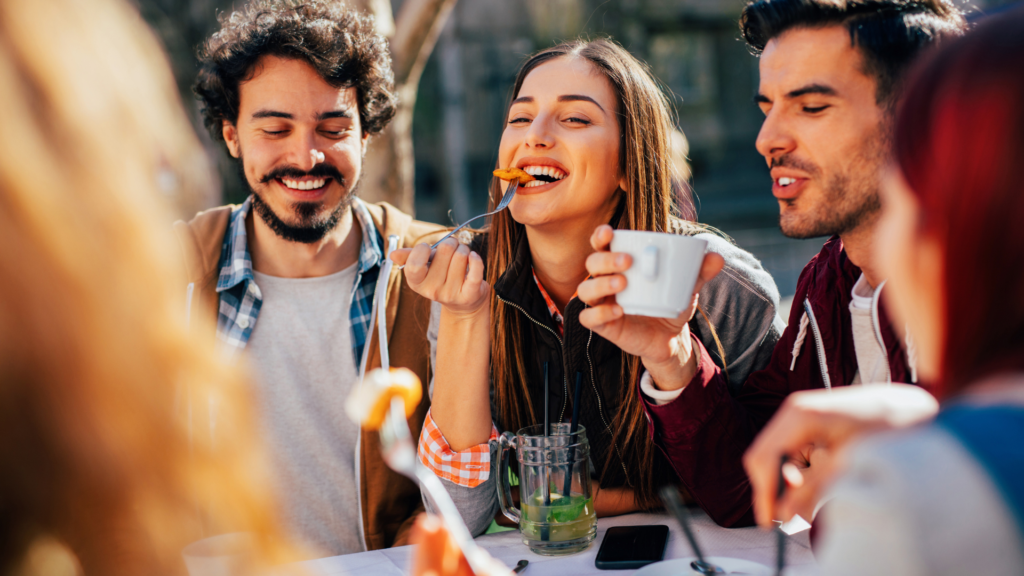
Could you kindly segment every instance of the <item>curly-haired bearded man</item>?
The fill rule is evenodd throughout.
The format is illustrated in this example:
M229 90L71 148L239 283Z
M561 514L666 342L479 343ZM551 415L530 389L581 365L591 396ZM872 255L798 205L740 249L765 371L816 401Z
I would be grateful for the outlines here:
M386 317L391 365L408 367L429 383L428 302L406 288L400 272L378 282L389 236L398 236L398 247L414 244L440 227L415 221L390 205L364 203L355 194L369 137L382 131L394 114L393 76L386 41L373 31L372 21L337 4L314 0L302 6L259 0L223 18L221 27L200 50L201 69L194 89L203 105L204 122L215 139L223 139L252 193L244 203L201 212L191 222L175 224L188 265L190 315L215 319L218 338L229 358L245 356L252 366L257 415L274 458L277 485L293 535L321 555L337 555L404 544L413 517L422 506L418 487L384 465L376 435L362 435L342 407L365 361L369 370L381 364L378 340L367 333L377 285L387 289ZM418 432L429 404L425 389L422 403L408 422ZM209 429L217 433L213 414Z

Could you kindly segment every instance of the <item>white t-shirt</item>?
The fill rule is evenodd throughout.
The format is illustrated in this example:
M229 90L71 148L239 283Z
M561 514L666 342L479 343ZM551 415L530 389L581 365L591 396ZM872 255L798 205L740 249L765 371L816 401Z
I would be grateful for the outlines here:
M879 289L873 289L862 274L852 289L852 300L849 307L852 320L852 326L858 369L851 384L866 384L889 383L891 379L887 355L880 338L880 332L875 325L875 311L877 307L876 301L879 296Z
M275 277L256 272L255 280L263 295L263 304L247 347L248 356L254 368L258 415L271 451L283 510L292 534L321 555L338 555L362 551L356 457L359 428L345 414L344 403L358 376L358 368L353 355L349 311L357 264L325 277L297 279Z

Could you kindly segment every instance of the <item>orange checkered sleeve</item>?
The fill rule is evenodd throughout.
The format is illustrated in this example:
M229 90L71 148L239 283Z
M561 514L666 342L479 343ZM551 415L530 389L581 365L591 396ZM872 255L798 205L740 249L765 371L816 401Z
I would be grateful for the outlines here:
M418 454L420 461L438 477L464 487L474 488L488 480L490 472L490 453L488 443L480 444L458 452L452 450L428 411L418 444ZM489 441L498 438L498 431L493 425Z

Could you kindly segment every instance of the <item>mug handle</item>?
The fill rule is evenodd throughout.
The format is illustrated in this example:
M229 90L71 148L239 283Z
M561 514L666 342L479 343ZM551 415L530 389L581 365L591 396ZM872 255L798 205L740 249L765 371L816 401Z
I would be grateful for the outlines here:
M508 482L510 449L516 447L517 439L509 432L504 432L498 439L491 441L492 450L496 450L497 459L500 463L496 480L497 497L502 513L509 519L519 525L522 512L512 504L511 488Z
M659 250L657 246L653 245L649 245L643 249L638 260L640 270L645 279L652 282L657 280L659 275L658 263L659 257Z

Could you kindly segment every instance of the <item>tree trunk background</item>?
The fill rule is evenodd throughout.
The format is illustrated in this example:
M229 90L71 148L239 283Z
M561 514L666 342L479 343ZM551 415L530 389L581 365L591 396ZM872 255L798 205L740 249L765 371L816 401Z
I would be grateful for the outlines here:
M402 3L397 19L393 17L389 0L349 0L350 5L374 15L378 32L389 38L395 78L395 88L399 101L395 117L382 133L371 139L363 166L359 196L369 202L387 201L410 215L414 213L414 194L415 166L412 135L412 122L420 77L424 67L457 0L406 0Z

